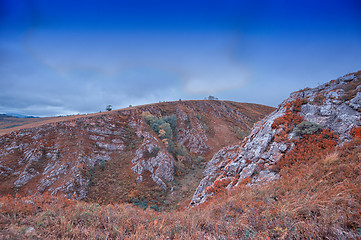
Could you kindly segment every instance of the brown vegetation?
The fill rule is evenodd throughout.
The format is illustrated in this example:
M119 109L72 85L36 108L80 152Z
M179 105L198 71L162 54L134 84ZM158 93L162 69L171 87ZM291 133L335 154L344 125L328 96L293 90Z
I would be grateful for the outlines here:
M47 195L26 197L13 197L7 196L0 199L0 238L5 239L35 239L39 238L56 239L187 239L331 239L357 239L361 237L361 183L360 146L361 140L355 135L354 140L342 147L329 149L329 153L323 152L312 156L299 154L292 165L282 169L282 178L278 181L260 186L252 186L242 185L233 191L223 193L216 198L199 207L170 212L156 212L149 208L145 210L126 204L106 204L102 205Z
M199 101L166 102L83 116L72 116L49 119L16 128L25 128L0 137L0 152L2 156L0 170L0 197L9 194L13 196L17 193L22 196L52 192L56 189L70 197L73 193L79 198L81 191L86 191L85 201L102 204L125 202L146 208L151 207L156 210L177 209L188 204L201 178L206 162L223 146L236 143L253 125L257 121L275 109L274 108L255 104L203 100ZM146 169L141 174L141 181L138 173L132 170L136 154L142 153L138 162L150 162L160 153L168 152L174 167L174 180L162 179L167 186L166 190L154 182L154 173L165 163L160 163L151 169ZM147 140L151 148L140 148L145 141L138 131L155 137ZM31 177L23 184L15 186L15 182L22 178ZM68 186L74 187L67 191Z

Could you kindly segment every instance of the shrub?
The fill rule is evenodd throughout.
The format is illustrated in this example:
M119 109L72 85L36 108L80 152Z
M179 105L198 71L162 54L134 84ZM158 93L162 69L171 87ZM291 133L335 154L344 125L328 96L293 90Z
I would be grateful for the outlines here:
M182 144L178 143L177 145L176 154L182 156L188 156L188 153L184 146Z
M232 182L232 179L230 178L222 178L214 181L214 183L206 188L206 192L209 194L213 194L211 193L217 194L224 193L226 191L226 187Z
M208 100L218 100L218 98L214 96L210 96L212 95L208 96Z
M206 160L201 156L197 156L196 161L197 164L200 164L204 162Z
M148 125L157 133L159 133L159 126L165 121L163 121L149 112L147 111L146 111L142 113L142 116L145 120Z
M100 168L103 172L105 167L106 162L103 158L99 163Z
M313 101L314 104L318 105L322 105L326 100L326 98L324 94L318 93L315 97Z
M170 138L168 141L168 152L173 153L174 151L174 143Z
M177 119L175 114L168 116L164 116L159 118L147 111L146 111L142 113L142 116L145 120L148 125L159 135L161 139L170 139L173 137L173 133L176 129L177 123Z
M306 121L303 121L294 128L294 133L298 136L300 136L314 134L321 131L323 127L315 123Z
M169 123L164 123L160 125L159 126L159 137L162 139L172 139L173 135L173 132Z
M271 126L274 129L279 129L278 133L276 135L275 133L274 142L288 142L289 133L294 129L294 127L301 123L304 119L299 113L299 112L304 101L303 99L297 99L297 100L290 102L286 104L286 110L284 115L275 119Z
M163 116L162 119L167 123L169 123L172 130L175 131L177 126L177 118L175 114L174 114L167 116Z

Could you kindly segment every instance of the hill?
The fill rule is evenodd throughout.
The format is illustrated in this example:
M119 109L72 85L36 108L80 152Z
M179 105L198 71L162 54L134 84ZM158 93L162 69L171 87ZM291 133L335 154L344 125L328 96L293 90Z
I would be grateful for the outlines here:
M20 126L31 123L36 122L40 120L41 121L39 118L30 117L26 117L22 118L6 114L0 114L0 135L2 135L4 131L4 133L10 131L6 129L9 129L14 128Z
M170 211L163 211L149 207L145 210L126 203L102 204L58 197L47 194L35 196L16 197L6 196L0 199L1 227L0 236L5 239L18 238L111 239L361 239L361 233L361 148L361 71L335 79L314 89L306 89L295 92L267 117L256 124L251 133L243 141L226 146L214 154L208 153L212 159L206 163L202 179L195 192L189 207ZM143 114L143 121L153 127L162 125L157 124L161 117L154 118L157 112ZM158 130L158 135L164 136L161 129L166 130L165 126Z
M128 202L146 207L151 206L156 209L163 207L173 208L190 198L198 183L206 161L220 148L237 142L247 135L254 123L272 111L273 108L262 105L211 100L183 101L153 104L96 114L55 118L49 118L8 130L16 130L0 137L0 179L0 195L13 194L29 195L49 192L53 194L64 194L69 198L73 197L93 202Z
M294 93L280 105L277 110L256 125L249 136L242 142L241 147L237 145L231 145L219 151L207 165L204 176L193 197L192 204L196 205L205 201L223 188L230 189L246 181L254 185L280 178L280 170L294 162L297 155L314 154L325 152L338 145L342 145L352 139L352 130L361 126L361 77L361 72L356 73L349 74L313 89L307 88Z

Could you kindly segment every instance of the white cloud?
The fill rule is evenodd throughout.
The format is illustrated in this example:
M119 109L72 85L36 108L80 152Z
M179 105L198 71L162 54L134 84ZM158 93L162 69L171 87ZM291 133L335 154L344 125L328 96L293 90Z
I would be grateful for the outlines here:
M72 72L76 69L91 69L101 74L106 78L129 73L128 69L134 69L138 67L152 69L159 72L171 72L177 75L184 83L184 90L191 94L208 94L239 87L248 79L248 73L241 64L232 58L235 34L230 32L224 33L214 33L172 34L151 32L147 33L138 33L134 32L121 34L109 32L94 33L64 32L52 33L39 31L33 31L26 44L29 50L35 59L40 59L44 64L53 68L62 73Z

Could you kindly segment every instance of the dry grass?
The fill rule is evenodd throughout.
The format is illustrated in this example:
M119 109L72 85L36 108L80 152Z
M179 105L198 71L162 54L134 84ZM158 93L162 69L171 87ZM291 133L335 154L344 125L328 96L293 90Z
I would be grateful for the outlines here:
M339 160L340 155L339 151L335 151L330 153L321 161L323 164L329 165L336 164Z
M361 239L361 185L360 140L357 139L343 147L305 161L297 161L292 165L281 170L282 178L278 181L261 186L242 186L232 192L228 192L199 207L170 212L156 212L150 209L143 210L128 204L112 204L102 205L66 199L47 195L22 198L3 197L0 202L0 238L5 239L161 239Z

